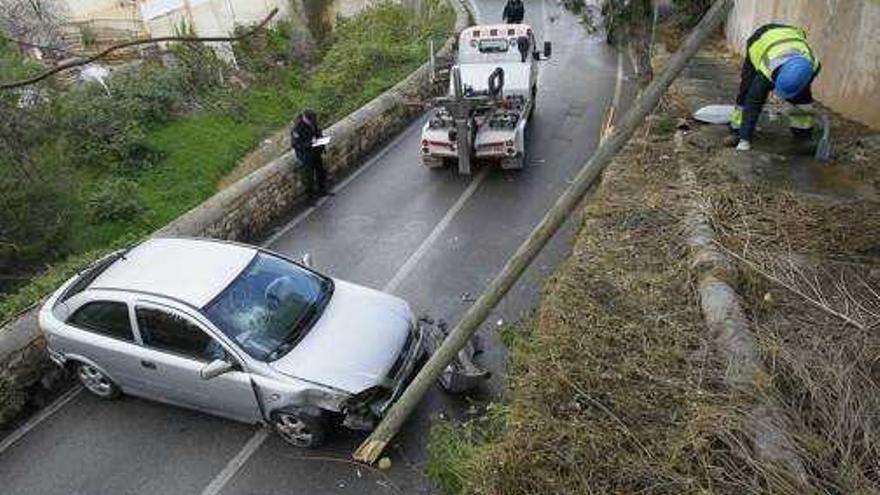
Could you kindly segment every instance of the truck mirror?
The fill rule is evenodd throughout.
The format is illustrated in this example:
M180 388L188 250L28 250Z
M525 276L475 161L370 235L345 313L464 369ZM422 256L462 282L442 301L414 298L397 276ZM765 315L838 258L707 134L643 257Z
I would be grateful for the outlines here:
M546 60L551 58L552 50L552 46L550 41L545 41L544 44L543 56Z

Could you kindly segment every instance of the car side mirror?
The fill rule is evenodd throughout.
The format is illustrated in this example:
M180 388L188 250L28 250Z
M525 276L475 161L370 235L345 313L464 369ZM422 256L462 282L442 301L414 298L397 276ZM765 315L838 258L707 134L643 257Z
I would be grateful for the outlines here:
M312 268L312 261L311 256L308 252L302 257L301 262L301 264L306 267L308 268Z
M549 59L551 58L552 50L552 45L550 41L545 41L544 43L543 58L545 59Z
M231 371L236 367L231 363L222 359L216 359L205 365L199 372L200 378L204 380L209 380Z

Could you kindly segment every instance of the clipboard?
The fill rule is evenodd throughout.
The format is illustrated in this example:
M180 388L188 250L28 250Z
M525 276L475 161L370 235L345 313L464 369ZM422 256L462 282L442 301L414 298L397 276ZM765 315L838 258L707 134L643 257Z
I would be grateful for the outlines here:
M312 144L312 148L326 146L331 142L331 136L325 136L315 140Z

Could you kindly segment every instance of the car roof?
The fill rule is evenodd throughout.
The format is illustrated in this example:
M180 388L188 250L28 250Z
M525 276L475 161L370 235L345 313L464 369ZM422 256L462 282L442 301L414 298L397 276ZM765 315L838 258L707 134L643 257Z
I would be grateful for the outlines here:
M236 244L200 239L156 238L145 241L127 252L95 279L89 289L111 289L154 294L175 299L201 309L233 281L248 265L258 252L255 248Z

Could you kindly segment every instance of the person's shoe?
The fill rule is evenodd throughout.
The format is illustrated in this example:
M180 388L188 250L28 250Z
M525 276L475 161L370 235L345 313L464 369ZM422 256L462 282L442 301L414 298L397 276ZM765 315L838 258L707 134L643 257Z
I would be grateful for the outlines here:
M736 147L737 152L738 151L750 151L751 149L751 145L749 141L745 140L740 140Z

